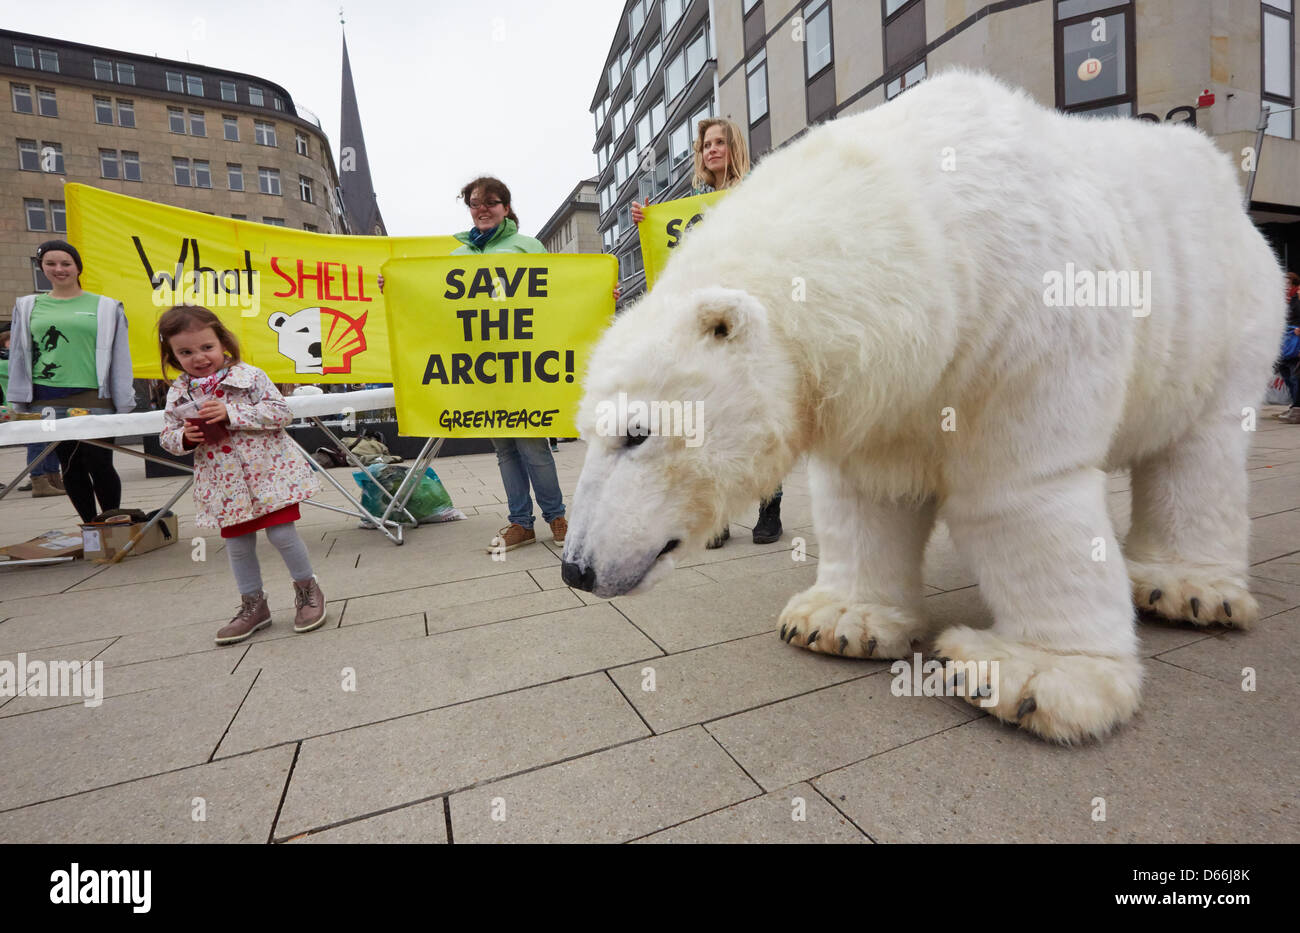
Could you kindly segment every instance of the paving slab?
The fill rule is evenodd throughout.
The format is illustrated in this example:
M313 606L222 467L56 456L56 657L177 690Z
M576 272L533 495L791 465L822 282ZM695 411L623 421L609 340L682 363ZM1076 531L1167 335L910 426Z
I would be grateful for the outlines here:
M685 821L759 794L758 788L702 729L696 727L653 737L451 795L452 834L457 842L617 842L630 840Z
M474 701L438 710L356 728L304 741L277 828L277 837L287 836L560 761L647 736L650 732L603 672ZM382 782L372 779L376 773L386 775Z
M765 843L788 844L818 844L870 843L869 839L842 814L833 807L809 784L801 783L745 801L638 839L635 843L728 844Z
M286 746L152 776L0 813L0 839L7 843L116 844L159 843L267 843L293 759L293 746Z
M450 607L458 607L520 595L536 593L538 588L526 570L494 576L456 581L430 586L417 586L376 595L356 597L349 600L348 610L344 618L344 624L348 625L404 615L411 613L431 611L441 613ZM412 576L411 582L419 582L419 576Z
M368 844L385 843L418 844L448 843L444 798L437 798L322 831L295 836L286 842L303 844Z

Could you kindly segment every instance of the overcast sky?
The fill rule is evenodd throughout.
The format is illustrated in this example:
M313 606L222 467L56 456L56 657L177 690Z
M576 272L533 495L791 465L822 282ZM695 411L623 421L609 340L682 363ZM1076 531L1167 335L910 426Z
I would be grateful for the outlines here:
M594 128L589 106L624 2L619 0L343 0L348 46L374 183L384 220L391 235L447 234L469 228L468 210L453 198L464 183L480 174L496 174L508 184L525 233L535 234L580 179L595 175ZM338 163L341 75L340 3L317 0L189 0L183 4L158 0L62 0L56 4L5 2L5 28L78 42L254 74L279 84L320 118Z

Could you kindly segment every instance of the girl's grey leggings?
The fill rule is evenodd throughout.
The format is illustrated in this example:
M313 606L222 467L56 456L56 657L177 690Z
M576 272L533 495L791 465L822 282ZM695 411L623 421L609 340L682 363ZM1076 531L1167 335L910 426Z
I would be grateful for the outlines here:
M255 594L262 590L262 578L256 553L257 531L248 534L226 539L226 546L234 576L241 595ZM301 581L311 577L313 573L307 548L297 532L295 523L291 522L264 528L267 537L280 554L295 581Z

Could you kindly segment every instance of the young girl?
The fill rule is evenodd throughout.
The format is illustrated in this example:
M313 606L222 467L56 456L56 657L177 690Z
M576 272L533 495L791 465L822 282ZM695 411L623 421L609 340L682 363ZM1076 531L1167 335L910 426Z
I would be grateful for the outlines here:
M163 375L171 368L184 371L168 392L161 446L177 456L194 451L194 491L199 527L220 527L243 604L236 616L215 635L218 646L240 642L271 623L256 553L256 533L260 528L280 553L291 573L295 592L295 632L309 632L325 624L326 602L311 568L308 552L294 525L300 516L298 503L319 490L319 480L283 429L294 419L283 397L263 371L241 361L237 340L214 313L204 307L175 306L160 316L158 330Z

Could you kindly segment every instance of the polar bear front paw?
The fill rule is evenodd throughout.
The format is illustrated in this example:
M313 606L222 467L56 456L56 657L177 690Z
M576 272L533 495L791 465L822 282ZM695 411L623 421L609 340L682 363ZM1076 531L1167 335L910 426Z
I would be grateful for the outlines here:
M925 623L907 610L892 606L851 601L841 594L813 587L792 597L781 614L778 635L788 643L814 651L850 657L885 659L910 657L914 650L913 641L925 638Z
M1258 604L1246 587L1229 576L1189 565L1128 561L1128 568L1134 603L1138 610L1172 621L1186 621L1198 626L1216 624L1245 629L1259 619Z
M1142 673L1139 658L1066 653L1008 640L992 632L957 626L942 633L935 641L936 652L945 660L945 680L953 693L1004 721L1016 725L1049 740L1067 744L1103 736L1132 717L1138 706Z

